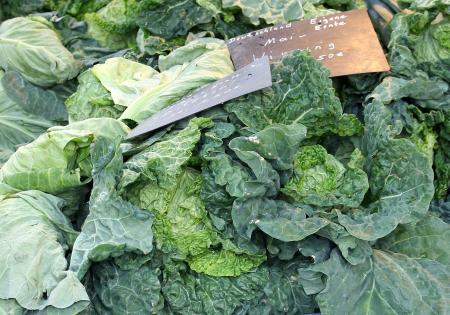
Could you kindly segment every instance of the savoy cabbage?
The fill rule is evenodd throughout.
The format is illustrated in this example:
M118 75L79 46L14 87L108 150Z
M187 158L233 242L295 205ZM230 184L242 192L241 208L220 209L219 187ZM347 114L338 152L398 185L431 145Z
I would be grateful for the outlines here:
M356 1L352 0L38 0L5 0L0 3L0 253L0 314L181 314L278 315L325 314L450 314L450 244L450 88L450 4L445 0ZM235 71L224 40L265 26L339 12L366 6L385 48L392 71L330 78L328 70L305 51L293 51L271 65L273 86L243 96L160 129L144 138L124 140L130 128L203 86Z

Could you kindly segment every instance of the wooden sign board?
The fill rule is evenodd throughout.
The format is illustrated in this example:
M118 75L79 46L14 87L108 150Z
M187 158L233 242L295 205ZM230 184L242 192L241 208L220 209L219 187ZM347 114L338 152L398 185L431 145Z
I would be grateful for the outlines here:
M309 20L299 21L281 25L269 27L230 39L227 43L236 70L263 56L267 56L271 62L277 61L286 53L295 49L308 50L318 60L329 69L332 77L352 74L389 71L390 68L376 34L366 9L360 9L316 18Z
M215 82L207 85L197 90L189 96L188 96L155 114L140 124L129 133L127 140L158 129L162 127L227 101L272 85L272 80L269 61L268 57L263 57L236 71L230 75Z

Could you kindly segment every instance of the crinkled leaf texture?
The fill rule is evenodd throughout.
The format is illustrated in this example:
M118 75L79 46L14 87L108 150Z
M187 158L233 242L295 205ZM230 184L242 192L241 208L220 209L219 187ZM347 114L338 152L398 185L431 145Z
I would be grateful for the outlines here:
M0 64L3 69L17 71L23 75L25 79L37 85L44 86L50 86L57 83L61 83L76 76L80 69L80 64L76 61L72 55L62 44L51 23L41 17L19 17L2 22L0 26Z
M319 145L305 146L300 149L296 155L294 163L294 174L282 190L284 194L292 198L297 202L319 206L335 206L342 205L352 207L359 206L363 199L369 187L368 179L366 174L358 165L363 163L361 154L359 150L355 151L352 157L353 159L348 163L347 168L333 156L327 153L326 149Z
M299 276L298 269L306 267L309 264L299 258L295 258L288 261L277 261L269 267L269 280L258 298L250 303L242 306L235 314L242 314L253 315L262 314L266 315L273 314L300 315L313 313L318 308L313 296L309 296L304 292L302 280Z
M322 135L328 133L334 133L344 136L362 133L362 125L353 114L343 114L342 106L339 99L335 94L329 75L329 70L324 67L306 52L302 51L292 51L272 66L272 87L253 93L249 94L227 103L225 107L228 111L234 113L246 126L260 130L274 123L287 124L300 123L307 127L308 137Z
M201 177L199 172L184 165L191 159L192 151L199 140L201 135L201 129L212 126L210 120L206 118L196 118L191 120L188 126L181 131L168 134L163 138L125 163L125 171L122 180L122 189L126 187L126 194L128 199L139 207L149 210L155 215L155 221L153 227L156 243L159 249L177 259L187 261L193 270L215 276L235 276L253 269L265 260L265 255L251 255L246 253L227 240L222 239L209 218L203 202L200 197Z
M91 155L93 166L93 187L89 202L89 214L83 224L81 231L74 244L70 264L70 268L81 280L87 271L91 262L99 262L111 257L116 257L128 252L139 252L147 255L152 249L153 234L151 229L153 218L151 214L140 209L121 198L116 190L117 182L122 170L122 155L119 149L120 137L115 139L100 137L91 149Z
M141 28L149 31L153 34L169 39L179 35L186 35L189 31L189 30L197 25L208 23L212 20L213 16L212 12L200 6L193 0L185 0L181 1L177 0L166 0L156 7L152 7L146 10L142 10L136 21Z
M406 138L395 138L397 132L391 122L391 113L380 101L375 101L366 106L365 113L366 130L363 140L364 152L367 158L366 171L370 179L370 193L376 201L367 208L356 209L348 213L339 213L339 223L345 227L353 236L365 240L372 241L385 236L391 232L400 224L416 222L425 216L434 193L433 178L433 171L429 159L412 141Z
M149 66L120 57L106 59L105 64L98 64L92 67L92 72L106 89L110 92L113 100L116 105L120 105L127 106L131 104L148 89L152 82L147 80L158 74L158 72Z
M447 70L450 65L450 53L448 41L448 35L450 24L448 18L440 19L435 19L437 13L429 11L427 12L399 13L394 16L389 25L391 32L389 44L389 59L393 72L397 75L402 75L414 80L417 77L436 76L448 82L450 79L450 75ZM439 1L425 1L421 3L432 6L438 6ZM423 90L424 94L429 94L422 87L418 86L419 90ZM449 4L441 6L447 10L448 15Z
M125 314L129 315L148 314L155 313L156 309L160 300L160 294L161 286L158 277L158 271L153 269L147 265L139 266L141 267L125 270L110 261L94 264L91 270L91 278L93 290L94 291L91 295L93 305L98 314L107 314L120 315Z
M393 101L407 97L419 100L438 100L442 98L446 92L448 92L449 88L447 83L439 79L435 78L432 79L417 77L410 80L396 77L385 77L381 83L367 96L367 98L377 100L385 104L389 104Z
M409 314L447 314L449 310L449 305L450 294L448 284L450 280L450 270L444 265L432 260L410 258L404 255L386 251L374 250L373 256L363 263L355 266L348 264L341 256L338 251L334 249L329 260L319 264L313 265L306 269L300 269L300 278L307 279L315 278L315 281L304 282L305 290L311 294L321 292L315 297L323 315L336 314ZM326 275L327 279L325 288L321 291L320 274ZM316 277L311 276L316 272Z
M63 200L39 191L26 191L18 193L0 196L0 249L3 254L0 258L0 299L14 299L21 308L32 310L45 310L44 313L75 314L89 304L89 299L82 284L78 280L73 272L67 270L66 252L77 233L72 228L69 221L60 210ZM8 302L11 306L13 302Z
M71 124L67 126L51 128L30 144L20 147L3 166L0 170L0 181L21 190L31 190L35 189L49 193L61 193L71 188L75 188L80 186L90 179L92 166L89 150L89 146L94 142L99 135L112 138L125 136L128 129L125 125L113 119L103 118L95 118Z

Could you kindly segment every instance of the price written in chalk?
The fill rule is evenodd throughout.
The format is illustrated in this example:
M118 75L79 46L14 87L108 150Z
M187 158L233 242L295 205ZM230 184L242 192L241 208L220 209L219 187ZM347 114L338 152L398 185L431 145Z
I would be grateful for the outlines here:
M267 56L265 56L236 71L230 75L224 78L203 87L169 107L166 108L147 119L130 132L127 139L131 139L155 130L192 115L243 95L268 87L272 85L272 81L269 60Z
M279 60L284 54L296 49L307 50L318 60L330 69L330 76L336 76L363 73L388 71L390 68L366 10L362 9L301 21L269 27L230 39L227 44L235 67L240 68L260 57L267 56L271 62Z

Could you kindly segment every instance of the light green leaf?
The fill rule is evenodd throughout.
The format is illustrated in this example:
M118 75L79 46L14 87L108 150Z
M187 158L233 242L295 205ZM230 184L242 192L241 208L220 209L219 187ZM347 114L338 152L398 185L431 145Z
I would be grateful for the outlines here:
M90 179L92 166L89 154L89 146L101 135L112 138L125 136L129 128L114 119L101 118L97 119L91 119L75 123L62 127L52 127L33 142L20 148L5 164L0 170L0 181L20 190L30 190L35 189L50 193L59 193L71 188L79 187Z
M92 67L92 72L106 89L110 92L113 100L116 105L120 105L127 106L131 104L145 92L151 85L152 80L149 80L155 75L159 73L152 68L143 64L119 57L107 59L104 64L98 64Z
M201 133L201 129L212 126L212 122L207 118L195 118L190 121L188 126L178 133L172 134L168 134L159 141L148 148L130 158L125 164L125 172L121 184L122 188L138 180L139 178L144 179L146 178L151 181L157 181L158 185L164 188L170 187L177 181L177 177L181 174L183 165L185 165L192 155L192 151L200 139Z
M219 250L217 251L211 250L209 251L193 257L188 260L189 267L195 272L202 273L213 276L227 277L234 276L238 276L242 274L253 270L267 259L264 255L249 255L237 254L230 250Z
M18 72L7 72L1 79L1 83L7 95L25 111L36 116L41 117L41 120L47 120L57 122L63 122L67 121L67 112L64 103L64 99L53 90L45 89L36 86L26 81Z
M53 196L37 191L27 191L3 197L0 201L0 214L2 218L0 222L0 249L5 255L0 256L0 299L15 299L21 307L31 310L43 310L48 307L60 309L86 307L89 300L83 286L71 271L67 271L66 251L76 234L67 218L61 213L62 200Z
M307 127L307 137L318 136L328 133L334 133L344 136L348 136L361 133L362 125L356 117L350 114L343 114L342 107L339 99L335 94L329 75L329 71L305 51L294 51L285 55L281 60L272 65L272 87L247 95L226 103L225 109L235 114L246 126L260 130L275 123L284 124L300 123Z
M262 289L266 284L268 280L268 272L266 268L260 268L254 272L246 273L238 277L213 277L202 274L191 273L167 272L162 288L163 295L172 314L183 315L205 314L218 315L232 315L235 309L258 296Z
M123 120L131 120L136 122L140 122L166 107L171 105L189 93L202 86L222 78L232 73L234 68L231 62L228 50L223 41L212 38L202 38L193 41L184 46L177 49L166 57L161 56L159 62L159 66L161 73L141 82L142 86L148 84L144 93L132 103L127 108L120 118Z
M416 222L422 218L426 213L434 193L433 178L433 171L428 157L411 141L405 138L394 138L397 132L391 121L391 113L382 103L375 101L365 107L365 114L366 130L364 138L364 152L367 157L366 171L370 179L370 193L375 201L366 208L338 214L339 223L345 227L350 234L363 240L372 241L385 236L393 231L397 225Z
M24 76L25 79L37 85L44 86L50 86L56 83L61 83L76 76L80 68L80 64L76 61L72 55L62 44L58 36L50 22L40 17L19 17L2 22L0 26L0 64L3 69L8 70L17 71Z
M193 0L166 0L161 2L159 6L150 8L146 10L142 10L137 20L137 24L143 29L147 30L153 34L168 39L180 35L185 36L189 31L189 30L197 25L210 22L213 16L212 12L200 6Z
M76 92L69 97L65 103L69 116L70 123L91 118L99 118L103 117L108 118L119 118L124 109L122 106L115 106L108 91L103 87L101 83L93 74L91 68L79 75L78 80L79 84Z
M284 194L290 197L297 202L319 206L335 206L342 205L352 207L358 206L362 201L369 187L368 179L366 173L361 169L352 165L358 164L357 159L363 160L359 150L355 151L352 156L355 161L350 162L346 168L333 156L327 153L326 149L319 145L303 146L296 155L294 163L294 174L282 190Z

